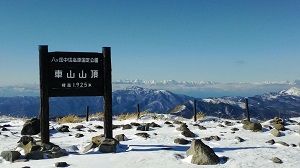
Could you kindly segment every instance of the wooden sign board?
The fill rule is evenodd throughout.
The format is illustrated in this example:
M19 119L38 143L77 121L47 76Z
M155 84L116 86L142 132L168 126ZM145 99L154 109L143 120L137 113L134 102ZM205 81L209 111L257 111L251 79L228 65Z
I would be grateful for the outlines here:
M72 52L50 52L48 56L48 63L49 69L48 73L49 85L49 97L64 96L103 96L104 92L104 85L103 62L103 53L94 53Z
M49 134L49 97L81 96L104 96L104 133L107 138L112 138L112 93L111 70L111 54L110 47L102 47L102 53L84 52L48 52L48 46L44 45L39 46L40 76L40 101L41 139L43 143L50 143Z

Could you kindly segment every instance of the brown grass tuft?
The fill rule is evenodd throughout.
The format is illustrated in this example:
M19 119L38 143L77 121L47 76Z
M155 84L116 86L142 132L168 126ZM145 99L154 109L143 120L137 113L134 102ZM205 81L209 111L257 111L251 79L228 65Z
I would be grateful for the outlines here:
M61 118L56 118L56 122L61 123L78 123L83 121L85 119L74 115L69 115Z

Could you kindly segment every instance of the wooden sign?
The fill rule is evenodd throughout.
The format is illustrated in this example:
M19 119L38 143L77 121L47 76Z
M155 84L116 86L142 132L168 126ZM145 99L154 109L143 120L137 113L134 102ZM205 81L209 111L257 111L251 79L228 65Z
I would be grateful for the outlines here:
M102 47L102 53L84 52L48 52L48 46L42 44L39 48L40 72L40 109L41 131L41 139L43 143L49 143L49 97L81 96L104 96L104 133L107 138L112 138L112 94L111 71L111 54L110 47Z

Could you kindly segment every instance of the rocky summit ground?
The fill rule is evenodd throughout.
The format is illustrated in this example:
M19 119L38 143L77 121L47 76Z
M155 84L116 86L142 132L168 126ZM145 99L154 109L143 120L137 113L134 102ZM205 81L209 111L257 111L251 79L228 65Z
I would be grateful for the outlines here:
M285 126L284 131L280 131L279 137L274 136L271 132L274 126L273 120L261 122L262 127L262 131L258 131L244 130L242 121L234 120L228 120L211 117L206 117L194 122L191 120L168 115L143 115L140 120L132 119L119 121L115 119L113 121L115 128L113 132L114 136L122 134L126 136L125 141L120 141L116 153L101 153L97 147L85 151L91 142L93 137L103 134L103 121L97 118L92 118L90 122L70 123L66 123L60 124L51 120L50 125L51 132L50 141L65 150L69 155L54 159L28 160L12 163L0 157L0 167L7 167L18 168L27 166L32 168L45 167L54 167L57 162L66 162L69 167L108 167L112 168L125 167L153 167L157 168L196 167L200 166L191 163L192 156L187 157L186 152L190 147L192 139L201 139L203 143L210 147L220 159L220 164L205 166L211 168L218 167L262 167L266 168L270 167L299 167L300 139L299 131L300 129L300 118L292 118L289 120L284 120ZM16 146L21 137L21 130L25 121L24 119L2 116L0 119L0 153L4 151L18 150L21 154L21 160L24 156L24 151ZM149 131L144 131L137 129L139 124L152 123L156 123L149 126ZM69 126L69 132L60 132L55 129L64 125ZM40 136L36 135L32 138L38 140ZM185 134L186 128L190 131ZM253 119L251 120L255 122L260 122Z

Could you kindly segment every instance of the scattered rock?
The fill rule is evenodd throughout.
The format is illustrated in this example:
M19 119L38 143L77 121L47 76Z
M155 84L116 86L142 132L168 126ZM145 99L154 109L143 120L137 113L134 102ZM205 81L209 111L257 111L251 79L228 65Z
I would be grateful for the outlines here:
M129 139L123 134L118 134L120 135L116 135L115 138L117 141L126 141Z
M169 127L176 127L172 124L171 124L169 125L167 126Z
M182 124L182 122L178 120L174 120L173 123L174 124Z
M280 137L281 135L280 131L277 130L277 129L273 129L269 132L276 137Z
M145 138L149 138L151 136L147 133L136 133L135 135Z
M25 122L21 131L21 135L38 135L36 134L40 133L40 120L36 118L31 118L33 119L28 120Z
M1 153L1 157L7 161L13 162L18 159L20 158L21 154L17 151L2 151Z
M73 128L74 129L75 129L79 131L83 131L80 129L86 128L82 125L78 125Z
M224 125L220 124L216 125L219 127L226 127Z
M220 139L220 137L216 136L211 136L209 137L205 137L202 139L208 141L212 140L219 141Z
M55 167L68 167L69 165L65 162L57 162L56 164L55 162Z
M189 129L187 130L182 131L182 133L181 134L186 137L195 137L195 134L191 131Z
M239 129L237 128L233 128L230 130L235 131L239 131Z
M8 131L10 130L4 127L0 130L3 131Z
M179 126L181 127L176 128L177 131L184 131L189 130L187 125L185 124L187 123L183 123Z
M96 146L94 147L98 147L105 138L105 136L106 135L102 134L101 135L93 137L92 138L92 143Z
M278 143L284 146L290 146L285 142L281 141L279 141L275 143Z
M262 131L262 125L259 123L254 123L250 122L249 124L245 124L243 125L243 129L248 130L250 130L254 132Z
M174 157L177 159L184 159L184 156L180 154L176 153L175 152Z
M168 121L167 121L163 124L171 125L172 123Z
M265 142L268 143L272 145L275 143L274 139L272 139Z
M103 126L99 125L98 125L93 126L97 129L103 129Z
M297 145L295 144L291 144L292 147L297 147Z
M187 140L183 138L177 138L173 141L175 142L173 143L180 144L184 145L189 143L190 141Z
M284 125L284 123L283 119L279 118L280 117L275 117L272 122L273 122L274 126L275 124L279 124Z
M283 124L276 124L275 123L274 128L280 131L285 131L285 128Z
M224 123L226 126L230 126L234 125L232 122L228 121L224 121Z
M25 159L30 159L35 160L44 159L44 153L40 151L32 151L32 152L25 154Z
M87 131L91 133L94 132L98 132L96 130L90 129Z
M34 142L34 139L32 137L28 136L22 136L18 142L16 143L23 143L21 144L25 145L31 141Z
M140 126L142 124L138 123L132 122L130 124L133 126Z
M58 131L63 132L71 132L69 130L69 126L65 125L62 126L55 129Z
M84 135L80 133L76 133L75 136L75 138L80 138L84 136Z
M151 128L158 127L162 127L154 122L153 122L149 124L149 127L153 127Z
M270 159L272 162L281 164L282 162L283 164L282 160L277 157L274 157Z
M47 154L47 157L50 158L59 158L64 156L68 156L68 153L66 153L61 151L57 151L59 152L55 152Z
M115 153L117 150L118 141L114 139L105 138L101 143L99 147L99 151L103 153Z
M120 125L113 125L112 128L113 130L116 129L123 127Z
M188 157L189 156L192 155L192 160L190 161L194 164L201 165L215 165L219 163L220 161L220 159L209 146L205 145L200 139L195 139L197 140L193 140L191 145L189 149L188 149L186 153Z
M244 142L245 140L243 138L236 136L235 139L239 142Z
M198 128L201 130L207 130L207 128L203 126L199 125Z
M149 131L149 124L144 124L146 125L141 125L137 127L137 130L144 131Z
M131 129L132 129L132 126L129 124L124 125L122 126L122 130Z

